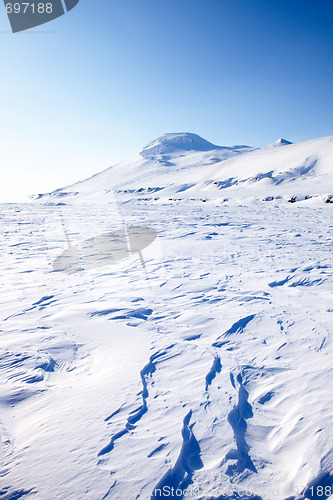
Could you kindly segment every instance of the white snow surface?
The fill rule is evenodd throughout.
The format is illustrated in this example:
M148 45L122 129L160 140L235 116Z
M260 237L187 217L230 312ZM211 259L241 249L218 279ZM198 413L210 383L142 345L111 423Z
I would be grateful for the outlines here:
M332 285L332 204L323 202L332 190L333 137L296 144L282 144L257 150L242 146L221 149L192 134L169 134L148 145L139 155L90 179L38 198L38 203L0 205L2 230L1 269L0 433L2 440L0 486L0 498L45 500L189 498L204 500L299 500L331 497L333 478L332 352L333 314ZM142 251L143 265L137 253L100 267L71 274L54 271L53 262L68 247L102 234L112 234L132 224L156 229L157 239ZM233 178L239 181L225 186L213 184ZM287 195L298 197L295 203L287 203ZM271 195L273 199L265 204L261 199ZM161 187L152 195L147 188Z
M333 194L333 136L292 144L284 139L280 139L271 145L258 149L243 145L226 147L216 146L195 134L184 133L180 134L166 134L146 146L139 154L88 179L50 193L35 195L33 199L54 203L93 201L110 200L115 193L124 200L139 198L156 201L174 199L185 199L226 200L237 203L241 201L251 202L279 200L283 202L293 199L297 202L307 201L312 204L319 204Z

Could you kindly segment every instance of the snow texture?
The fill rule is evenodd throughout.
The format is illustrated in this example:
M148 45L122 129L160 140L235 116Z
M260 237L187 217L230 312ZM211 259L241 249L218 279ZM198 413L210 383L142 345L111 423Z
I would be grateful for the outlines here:
M2 205L1 283L0 421L1 449L0 498L41 500L193 498L204 500L281 500L328 499L332 494L333 479L332 352L333 309L332 292L332 204L326 201L333 191L333 137L298 144L280 143L257 150L245 146L217 147L193 134L168 134L148 145L138 156L89 179L47 195L39 195L29 203ZM148 239L112 260L104 253L107 237L113 252L120 233L127 242L133 228ZM58 259L69 250L82 264L73 272L63 272ZM87 267L81 251L92 241ZM90 265L94 257L99 266Z

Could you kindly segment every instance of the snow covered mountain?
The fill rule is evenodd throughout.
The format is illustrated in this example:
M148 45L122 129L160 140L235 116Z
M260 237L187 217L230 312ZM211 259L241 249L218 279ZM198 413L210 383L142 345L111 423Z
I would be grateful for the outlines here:
M246 146L218 147L193 134L168 134L147 145L138 155L89 179L37 198L37 202L0 205L0 222L3 235L0 246L1 286L0 295L0 499L5 500L82 500L145 500L173 498L204 500L313 500L333 498L333 422L332 389L333 366L332 205L324 202L332 192L333 137L295 144L282 140L257 150Z
M147 145L139 154L88 179L45 195L38 195L33 197L45 201L52 201L72 202L76 199L90 201L102 201L103 197L116 195L124 199L141 198L147 201L165 201L170 198L183 199L227 200L237 202L246 200L251 201L280 199L292 201L313 200L309 203L328 201L333 192L333 136L294 144L282 139L264 148L256 149L244 145L240 146L224 147L217 146L194 134L183 133L179 134L166 134Z

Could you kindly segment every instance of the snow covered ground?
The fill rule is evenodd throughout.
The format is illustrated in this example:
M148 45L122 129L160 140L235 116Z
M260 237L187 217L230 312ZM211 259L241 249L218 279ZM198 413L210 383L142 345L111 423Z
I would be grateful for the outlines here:
M2 230L1 275L0 431L2 440L0 497L6 500L19 498L88 500L169 498L278 500L331 497L333 472L332 355L333 306L332 295L332 204L323 202L332 191L332 137L295 145L277 145L257 150L245 147L219 148L186 133L153 141L138 157L74 186L38 198L38 202L0 205ZM157 238L142 250L142 260L137 252L85 269L68 273L54 270L55 261L69 245L71 249L101 235L117 235L134 225L156 231ZM225 187L214 184L232 177L245 181ZM272 174L253 181L243 179L268 172ZM287 196L299 196L295 203L287 203ZM148 188L162 188L150 195ZM305 200L305 193L319 196ZM271 195L270 203L260 200Z

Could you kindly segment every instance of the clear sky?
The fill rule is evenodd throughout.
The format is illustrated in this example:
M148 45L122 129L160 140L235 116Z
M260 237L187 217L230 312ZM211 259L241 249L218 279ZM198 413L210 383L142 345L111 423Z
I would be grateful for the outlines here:
M49 191L89 176L138 152L145 144L166 132L194 132L219 145L247 144L261 147L283 137L292 141L299 141L333 134L333 0L81 0L71 12L45 25L22 33L12 34L4 7L0 6L1 77L0 110L0 201L14 201L32 193Z

